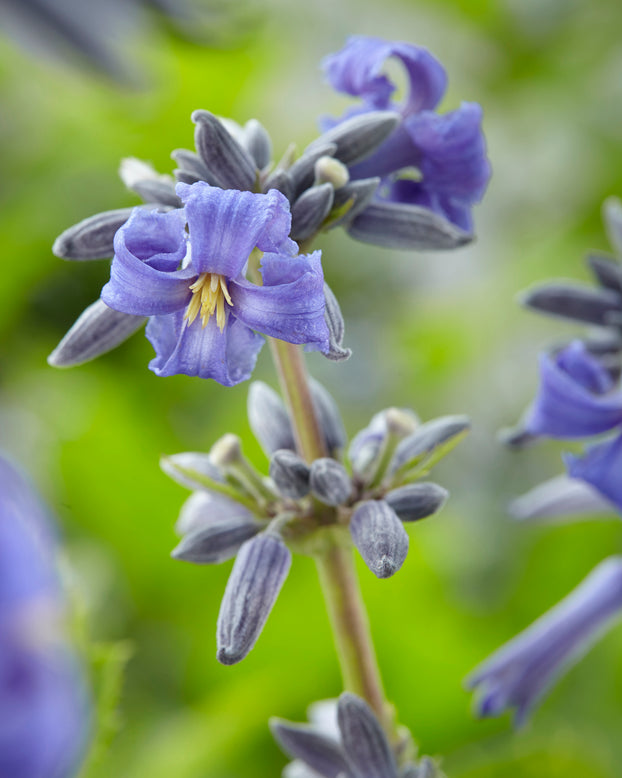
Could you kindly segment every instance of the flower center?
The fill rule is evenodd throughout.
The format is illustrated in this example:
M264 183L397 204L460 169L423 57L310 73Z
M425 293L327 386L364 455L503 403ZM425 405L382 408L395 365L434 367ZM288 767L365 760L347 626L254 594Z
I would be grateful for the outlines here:
M216 312L216 320L221 333L224 329L226 320L225 313L225 300L229 307L233 305L226 283L226 276L219 274L206 272L199 275L194 283L189 287L193 294L186 310L184 318L188 320L188 325L192 324L200 313L203 328L206 326L211 316Z

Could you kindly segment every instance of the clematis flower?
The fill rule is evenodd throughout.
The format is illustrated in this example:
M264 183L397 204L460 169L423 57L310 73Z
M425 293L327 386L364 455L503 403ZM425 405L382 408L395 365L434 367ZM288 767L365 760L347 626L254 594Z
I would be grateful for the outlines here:
M63 778L73 774L82 753L88 729L89 713L87 700L79 668L61 630L62 596L54 564L55 540L47 513L29 485L13 466L0 456L0 775L15 778Z
M480 692L477 709L480 716L497 716L507 709L516 708L515 724L521 725L535 706L558 678L584 655L620 615L622 608L622 556L605 559L563 600L529 627L486 660L467 680L468 688L478 688Z
M339 121L329 120L327 124L335 124L358 113L389 109L399 112L403 120L391 135L373 154L350 167L350 177L355 180L378 176L383 179L377 197L386 202L423 207L443 217L466 233L472 232L471 207L482 199L491 173L481 126L482 110L478 104L464 102L455 110L441 115L435 111L445 92L447 80L444 68L426 49L405 43L389 42L373 37L355 36L350 38L342 50L326 58L323 64L327 79L336 90L361 99L361 105L349 111ZM392 98L397 86L381 71L389 59L397 59L404 67L408 81L407 95L401 104L396 104ZM355 225L355 237L358 229L364 230L366 215L364 210L357 218L359 225Z
M109 308L131 315L150 317L146 334L157 352L149 367L159 376L182 374L214 379L229 387L249 378L264 340L259 333L326 352L329 347L329 332L324 318L325 304L320 252L297 256L297 246L289 237L291 218L287 199L276 189L264 194L222 189L200 182L191 185L180 183L175 189L186 207L165 213L137 209L116 235L110 281L102 291L102 300ZM244 277L249 257L254 248L264 252L261 262L262 287L251 283Z
M537 396L525 419L524 428L529 434L548 436L561 439L573 439L591 436L611 430L622 423L622 392L614 389L614 382L609 372L581 341L575 341L554 355L543 354L540 359L540 385Z

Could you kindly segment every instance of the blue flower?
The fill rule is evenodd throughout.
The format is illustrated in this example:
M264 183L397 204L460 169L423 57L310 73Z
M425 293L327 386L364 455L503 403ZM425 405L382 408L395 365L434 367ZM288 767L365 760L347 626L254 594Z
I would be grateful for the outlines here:
M543 354L540 359L540 385L537 396L524 421L524 428L530 435L541 435L561 439L574 439L592 436L606 432L622 424L622 392L614 389L614 381L609 372L595 356L591 354L583 342L575 341L554 355Z
M7 461L0 457L0 775L15 778L66 778L76 766L82 753L89 722L87 698L76 662L59 629L62 600L53 560L55 542L47 513L28 484Z
M568 512L582 512L592 504L602 511L602 505L592 497L586 501L586 490L574 484L574 478L596 489L599 494L622 513L622 486L619 475L622 464L622 391L615 383L610 370L580 341L576 341L553 355L545 354L540 357L540 386L536 397L525 417L521 429L531 436L545 436L563 440L580 439L614 431L618 433L615 437L589 447L582 458L565 454L564 458L571 481L563 481L561 490L526 495L516 503L517 515L532 517L559 515L560 508L565 507Z
M379 196L386 201L421 206L442 216L467 233L472 231L471 207L482 199L491 173L481 126L482 110L477 103L462 103L458 109L444 114L435 111L445 92L447 79L443 66L427 50L406 43L388 42L373 37L353 36L341 51L326 58L323 64L327 79L336 90L362 99L362 104L346 113L342 120L355 114L375 110L396 110L402 115L402 122L389 138L369 157L350 167L351 178L358 179L379 176L383 179ZM387 59L397 58L405 68L408 80L408 93L402 104L395 104L391 97L397 88L382 71ZM413 167L417 174L412 177Z
M583 457L578 457L568 454L563 457L570 476L591 485L617 509L618 513L622 514L622 479L620 475L622 471L622 433L614 438L589 447Z
M297 256L297 245L288 237L291 223L288 200L276 189L264 194L222 189L200 182L190 185L179 183L176 190L186 207L165 213L137 209L116 235L110 281L102 291L102 301L112 309L137 316L150 316L146 334L157 352L149 367L159 376L182 374L214 379L229 387L249 378L264 340L259 333L324 351L329 349L329 333L324 317L325 304L320 252ZM244 277L249 257L255 247L264 253L261 261L262 287L251 283Z
M486 660L467 680L468 688L477 688L480 692L477 709L480 716L495 716L510 708L516 708L515 723L521 725L535 706L558 678L585 654L619 615L622 608L622 557L609 557L597 566L580 585L556 606Z

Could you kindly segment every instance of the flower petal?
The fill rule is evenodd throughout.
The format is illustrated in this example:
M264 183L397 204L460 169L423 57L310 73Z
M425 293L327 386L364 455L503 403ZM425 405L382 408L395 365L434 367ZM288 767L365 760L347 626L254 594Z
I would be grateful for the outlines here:
M567 521L572 517L583 517L595 514L607 514L612 515L613 506L600 495L598 491L582 480L564 475L560 475L538 485L526 493L513 500L508 506L508 512L514 518L520 521L527 521L557 518Z
M616 507L618 511L622 513L622 480L620 476L622 469L622 434L613 439L590 447L582 458L567 454L564 458L570 477L580 479L591 485Z
M150 363L149 367L159 376L181 374L213 379L225 386L232 386L249 378L264 340L229 313L224 332L219 330L215 317L211 317L204 329L198 318L189 326L182 311L171 315L152 317L147 326L146 335L154 347L157 356Z
M607 387L611 383L605 370L587 350L582 342L576 341L553 357L545 353L540 359L540 387L535 400L527 415L524 426L530 434L543 435L561 439L574 439L602 433L622 423L622 393L595 393L594 389Z
M497 716L508 707L517 707L516 724L520 725L528 714L556 680L571 666L582 657L601 636L622 609L622 557L609 557L602 562L564 599L486 660L467 679L468 688L482 687L477 709L480 716Z
M317 251L309 255L290 257L277 254L264 254L262 261L263 286L254 285L244 279L230 282L229 289L235 314L246 326L270 336L292 343L315 344L324 351L329 348L329 333L324 317L325 303L321 262L321 252Z
M135 209L127 223L116 233L114 241L115 254L111 267L111 279L102 290L102 301L115 311L141 316L147 316L171 313L184 307L191 297L189 282L196 274L191 268L177 270L185 255L187 247L183 218L178 210L165 213Z
M419 154L420 159L418 166L423 174L423 188L473 203L479 201L483 195L492 171L486 155L485 141L481 127L482 109L477 103L463 103L457 110L441 115L426 110L405 120L404 126Z
M443 66L426 49L399 42L388 42L375 37L351 36L342 50L325 58L322 64L328 81L337 90L361 98L370 106L381 109L389 107L391 96L396 87L382 72L386 60L393 57L399 59L406 69L409 80L409 95L401 109L405 115L425 109L434 109L440 101L446 89L446 76Z
M273 189L266 194L257 194L245 191L219 189L204 182L198 182L192 185L180 183L175 189L184 202L192 248L192 265L198 273L208 272L221 274L229 278L235 278L240 275L252 250L256 247L263 251L271 252L275 251L290 255L297 250L296 244L288 238L291 222L288 199L281 193Z

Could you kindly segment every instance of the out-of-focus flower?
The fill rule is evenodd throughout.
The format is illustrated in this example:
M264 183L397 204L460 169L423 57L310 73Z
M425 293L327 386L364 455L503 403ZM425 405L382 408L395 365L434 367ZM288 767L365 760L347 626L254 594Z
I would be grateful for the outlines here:
M165 213L137 209L116 235L110 282L102 289L102 300L109 308L136 316L150 316L146 332L157 353L150 366L161 377L180 373L214 379L229 387L249 378L264 340L255 330L280 339L327 351L330 338L324 316L324 284L319 251L309 255L296 255L297 245L288 237L291 219L287 199L277 190L264 194L219 189L200 181L192 185L180 183L176 188L186 207ZM264 253L261 262L263 286L252 285L244 276L250 254L256 247Z
M405 43L385 41L374 37L353 36L342 50L326 58L323 64L327 79L334 88L361 100L361 104L348 111L342 119L373 110L393 110L400 114L402 121L392 134L371 156L350 166L350 179L382 178L376 199L386 208L387 218L391 213L388 203L415 206L431 211L446 219L468 235L472 232L471 207L482 199L490 176L490 167L481 126L482 110L477 103L463 103L457 110L440 115L435 111L445 92L447 77L442 65L425 49ZM397 59L404 67L408 81L408 91L402 103L395 103L392 98L397 86L382 72L384 66L389 59ZM378 217L373 204L369 212L364 210L353 222L351 233L356 237L373 237L366 227Z
M597 288L557 280L538 285L522 295L521 302L535 311L591 325L592 329L587 336L540 358L540 384L536 398L516 428L503 433L504 442L518 449L543 437L565 440L582 439L609 433L613 436L589 446L582 456L564 455L569 478L563 477L545 483L512 502L510 510L518 518L535 519L596 513L622 512L622 491L617 474L619 469L622 431L622 390L620 386L622 363L622 267L615 257L600 252L588 255L588 264L598 284ZM622 256L622 203L616 198L610 198L603 204L603 217L612 247L618 256Z
M289 778L377 778L440 778L440 773L430 758L424 757L417 763L410 760L398 767L396 756L378 720L366 702L352 693L344 692L338 700L322 701L311 706L309 713L311 724L298 724L275 718L270 723L274 737L286 754L294 759L285 769L283 775Z
M226 434L212 448L209 454L185 453L163 458L162 466L166 473L193 492L182 508L176 528L182 539L171 555L177 559L198 564L215 564L236 557L220 610L217 633L218 659L227 665L240 661L254 647L290 569L291 550L310 555L321 554L338 533L341 544L355 546L372 572L381 579L393 575L405 561L409 542L403 524L429 517L441 509L449 493L433 482L413 483L464 436L469 426L466 417L445 417L419 425L413 412L390 408L375 416L369 427L357 434L350 447L350 470L341 458L348 442L336 402L319 383L311 381L311 398L328 455L307 464L296 452L293 426L280 396L261 381L250 385L248 407L249 425L270 459L269 478L259 473L243 455L238 437Z
M97 0L4 0L0 5L1 30L24 46L26 50L37 56L46 55L61 56L82 67L86 64L121 82L135 79L136 74L126 54L134 35L151 27L162 17L166 24L187 38L206 42L223 41L232 37L233 23L237 24L237 36L244 23L244 1L236 9L226 8L216 0L108 0L104 3Z
M61 629L63 601L54 563L56 543L49 516L30 486L8 461L0 456L0 775L12 778L68 778L77 767L88 734L89 708L80 670Z
M577 457L567 453L564 458L569 474L572 478L580 479L594 488L615 507L618 513L622 514L622 445L622 433L610 440L589 447L582 457Z
M537 396L524 421L524 428L529 434L546 436L558 439L574 439L592 436L606 432L622 424L622 391L616 388L614 380L608 371L581 341L574 341L554 355L545 354L540 357L540 385Z
M598 565L566 598L486 660L467 680L468 687L480 690L476 709L481 716L495 716L511 708L516 708L515 722L518 727L522 724L536 705L558 678L583 656L622 612L622 557L610 557Z

